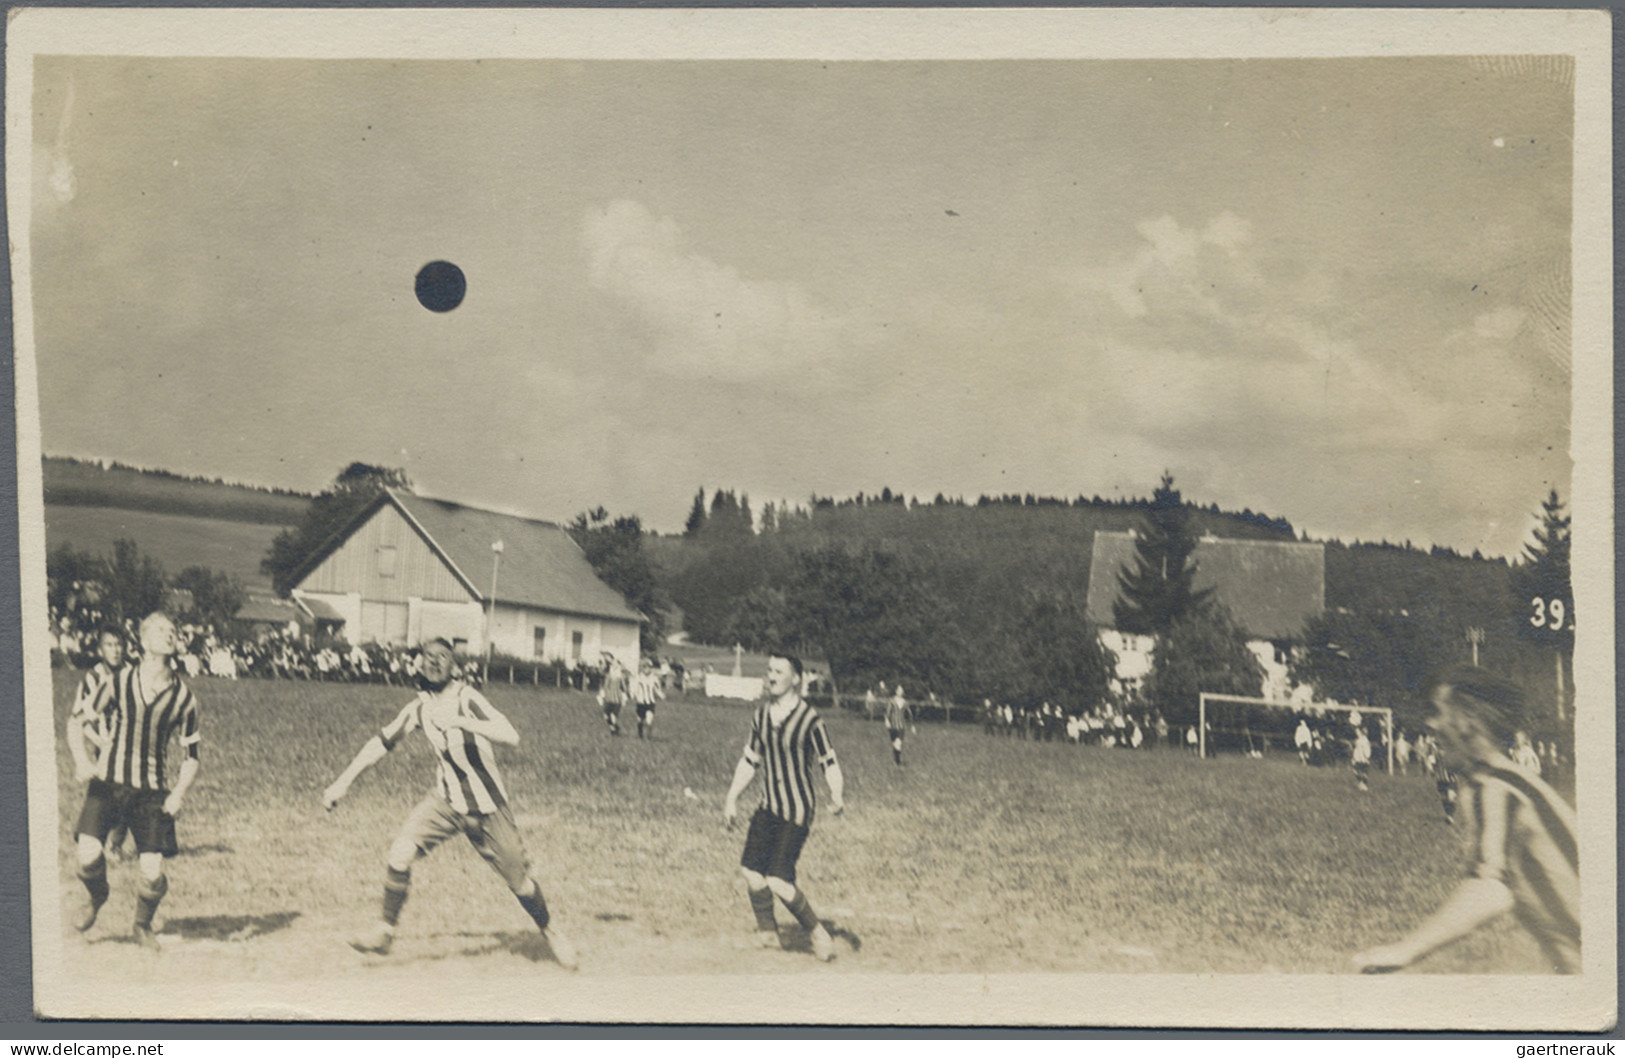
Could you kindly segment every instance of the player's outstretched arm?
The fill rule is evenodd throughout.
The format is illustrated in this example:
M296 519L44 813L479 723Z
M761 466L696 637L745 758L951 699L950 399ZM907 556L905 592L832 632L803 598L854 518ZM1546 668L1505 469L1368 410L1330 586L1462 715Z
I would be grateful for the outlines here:
M322 801L324 809L331 811L346 794L350 786L359 775L387 755L388 749L380 735L374 735L361 748L345 771L323 792Z
M1354 967L1364 973L1390 972L1407 966L1439 947L1466 935L1484 923L1510 909L1514 902L1511 892L1498 880L1473 877L1461 882L1442 905L1401 941L1357 953L1352 957Z
M737 800L755 776L756 766L746 757L742 756L736 765L735 772L723 804L724 823L729 827L733 827L737 813Z

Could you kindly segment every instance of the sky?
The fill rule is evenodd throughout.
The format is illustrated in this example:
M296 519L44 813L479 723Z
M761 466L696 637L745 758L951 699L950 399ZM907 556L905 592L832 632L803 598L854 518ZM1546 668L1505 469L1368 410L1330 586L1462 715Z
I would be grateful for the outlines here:
M1570 493L1572 77L1563 64L1451 58L938 62L168 59L40 56L35 61L32 266L43 451L315 492L352 460L404 468L422 493L561 521L599 504L663 531L680 529L697 488L731 488L759 503L858 493L1146 496L1166 469L1189 500L1281 516L1317 537L1404 540L1514 556L1548 490ZM454 312L431 313L414 299L414 274L433 259L457 263L469 290Z

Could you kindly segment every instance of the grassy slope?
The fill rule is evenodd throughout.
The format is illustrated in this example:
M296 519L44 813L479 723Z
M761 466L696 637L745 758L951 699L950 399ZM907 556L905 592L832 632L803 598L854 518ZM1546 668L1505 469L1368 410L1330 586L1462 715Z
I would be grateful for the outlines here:
M828 718L848 779L848 815L819 817L802 861L802 880L818 908L853 936L831 968L798 954L740 950L752 921L735 868L743 834L719 828L719 805L749 723L745 705L676 700L661 709L659 740L610 739L586 694L496 686L491 696L523 733L520 749L498 751L522 831L552 906L582 951L582 974L1099 971L1104 972L1337 972L1352 949L1393 937L1433 906L1459 876L1455 833L1443 825L1431 781L1378 776L1371 794L1358 797L1345 771L1303 769L1294 759L1197 761L1181 754L1126 752L985 738L978 729L923 726L908 742L906 768L892 766L881 727L846 716ZM360 744L406 700L401 689L298 683L202 681L197 684L205 712L205 768L180 824L184 854L172 863L162 961L126 944L134 868L114 868L114 898L87 939L63 927L64 968L94 994L94 982L154 976L160 981L291 982L353 972L398 988L426 987L450 974L480 982L554 973L504 886L461 840L420 864L394 955L365 961L341 942L376 917L383 853L400 820L431 783L430 753L418 736L361 779L333 816L319 810L318 795ZM1534 971L1539 958L1526 937L1504 922L1427 960L1422 971ZM65 748L59 748L59 896L65 913L81 898L72 868L71 831L81 798ZM58 731L71 694L71 673L55 681Z
M167 514L148 511L53 505L45 508L46 539L49 550L67 543L77 550L112 556L114 542L122 537L134 540L142 554L155 558L171 576L190 566L201 566L234 574L247 586L270 589L270 578L260 572L259 565L282 526L205 518L184 514Z
M310 497L264 491L242 486L187 480L122 468L103 469L95 465L48 458L43 462L43 485L47 506L88 506L182 514L211 519L286 526L296 525L303 517Z

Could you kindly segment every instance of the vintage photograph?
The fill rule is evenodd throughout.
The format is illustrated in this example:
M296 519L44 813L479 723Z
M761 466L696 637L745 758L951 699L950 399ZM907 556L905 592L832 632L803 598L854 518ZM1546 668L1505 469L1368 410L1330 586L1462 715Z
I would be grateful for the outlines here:
M1602 12L914 11L22 12L8 34L8 186L14 283L35 1005L46 1018L1599 1030L1616 1020L1609 26Z

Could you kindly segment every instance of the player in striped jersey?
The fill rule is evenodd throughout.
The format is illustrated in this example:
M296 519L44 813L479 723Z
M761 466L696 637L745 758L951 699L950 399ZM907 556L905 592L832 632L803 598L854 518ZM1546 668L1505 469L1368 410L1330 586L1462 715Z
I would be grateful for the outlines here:
M110 736L103 723L104 718L94 711L98 702L101 684L110 679L123 664L125 652L124 632L116 625L108 624L99 631L97 642L98 660L85 674L79 685L69 723L69 747L74 756L77 777L82 781L89 779L94 772L94 766L84 748L84 739L88 738L99 747L105 747ZM128 831L126 826L119 824L110 829L104 844L107 856L121 856ZM79 733L75 735L76 722Z
M145 617L139 631L143 655L138 664L124 666L100 683L89 709L70 720L69 741L76 763L91 764L90 783L76 829L78 874L89 895L88 905L74 923L80 932L90 929L109 895L104 844L111 829L125 825L134 836L139 858L138 897L134 923L134 939L149 950L158 947L151 928L153 916L168 887L163 860L178 853L175 818L199 770L199 725L196 698L170 665L179 644L175 624L160 611ZM167 743L177 735L186 752L173 789L165 788ZM94 762L85 747L90 719L99 719L100 733Z
M349 943L359 951L387 955L410 885L412 865L448 838L461 832L501 877L546 938L556 960L569 970L577 967L574 949L552 924L540 886L530 874L530 865L495 759L492 742L515 747L520 736L509 721L476 690L454 676L456 665L450 642L437 638L422 646L419 667L420 694L360 749L353 761L323 794L323 806L330 812L361 773L386 756L405 735L420 729L437 753L436 784L408 816L387 852L381 923L370 933Z
M738 798L760 769L764 772L763 801L751 819L741 863L757 925L758 942L764 947L779 946L773 896L782 900L809 936L815 955L823 962L834 958L832 939L796 883L796 862L810 831L816 801L811 768L815 761L822 766L831 797L831 810L838 815L843 811L843 774L818 712L800 696L802 662L786 653L769 656L766 688L770 697L755 710L751 731L724 802L724 820L730 828L735 824Z
M1367 973L1398 970L1509 910L1534 935L1557 973L1575 973L1580 971L1579 891L1576 822L1573 810L1535 774L1507 757L1504 750L1520 723L1525 700L1517 685L1476 668L1461 668L1439 678L1432 695L1434 729L1450 766L1462 775L1461 815L1468 821L1470 866L1466 877L1438 909L1401 941L1356 954L1353 963Z

